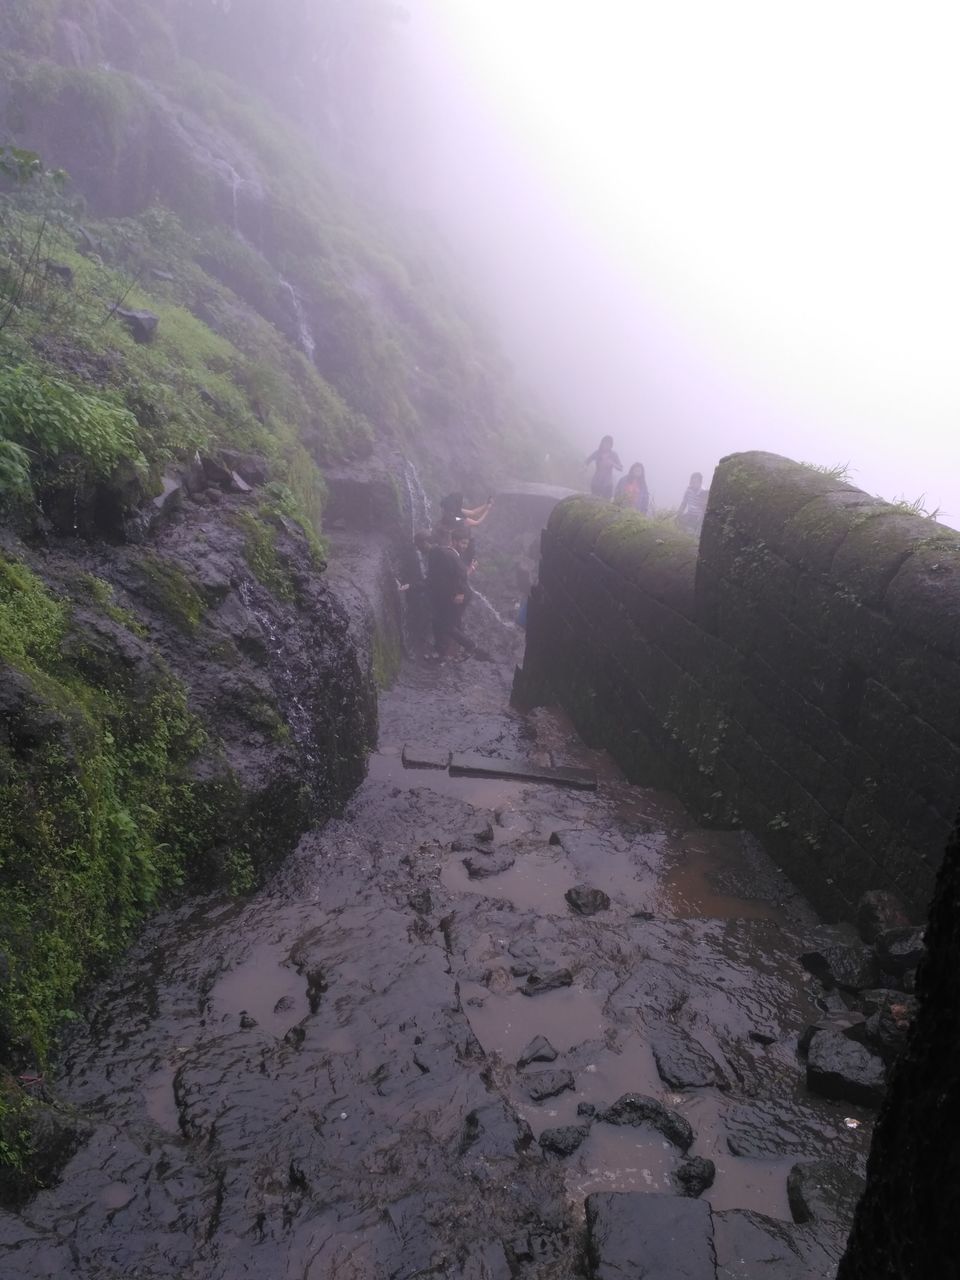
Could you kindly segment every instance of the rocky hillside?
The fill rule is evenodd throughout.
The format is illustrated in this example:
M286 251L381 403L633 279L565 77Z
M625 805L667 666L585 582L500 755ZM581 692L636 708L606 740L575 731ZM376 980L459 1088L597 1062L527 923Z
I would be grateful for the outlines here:
M224 4L96 0L12 0L0 13L0 805L0 1061L21 1072L41 1065L86 980L114 960L145 914L187 890L253 885L316 818L334 810L357 783L376 724L375 687L396 660L397 635L351 617L327 579L322 525L326 472L386 475L387 523L409 529L411 479L477 491L509 473L537 475L535 425L518 401L505 362L461 298L432 236L362 197L363 75L373 76L378 42L389 38L390 6L292 3L276 17L266 0ZM0 1161L15 1169L30 1147L29 1105L11 1074L0 1091Z

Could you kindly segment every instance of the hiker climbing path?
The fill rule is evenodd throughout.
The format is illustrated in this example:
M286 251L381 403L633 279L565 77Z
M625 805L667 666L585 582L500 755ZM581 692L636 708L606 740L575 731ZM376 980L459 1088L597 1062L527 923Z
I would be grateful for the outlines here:
M601 754L588 752L565 723L546 711L526 718L509 709L510 654L500 664L456 663L439 671L411 662L381 704L380 747L345 815L307 838L271 883L251 900L211 899L154 921L117 975L97 991L62 1060L57 1088L89 1117L91 1132L57 1188L41 1193L20 1217L0 1217L4 1277L358 1280L591 1276L645 1250L668 1277L832 1276L850 1210L842 1190L820 1197L789 1172L798 1161L835 1160L857 1171L869 1140L869 1113L807 1094L797 1038L832 1002L796 959L827 932L760 851L738 833L705 831L670 797L625 784ZM442 766L449 752L597 772L597 790L484 776L454 776ZM812 1220L796 1226L798 1196Z

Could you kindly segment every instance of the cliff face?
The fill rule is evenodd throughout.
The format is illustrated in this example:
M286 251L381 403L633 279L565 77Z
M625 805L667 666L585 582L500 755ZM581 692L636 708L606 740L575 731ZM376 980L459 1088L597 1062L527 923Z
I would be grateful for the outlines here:
M389 673L400 644L387 610L353 619L324 575L324 470L382 476L389 527L410 529L415 462L430 484L484 489L501 473L529 466L531 435L501 357L469 315L424 228L401 227L356 194L357 179L325 167L320 155L344 154L362 126L363 85L355 82L389 28L380 5L291 5L274 18L265 2L229 6L99 0L16 0L0 19L0 401L0 1062L25 1068L42 1061L84 981L114 960L145 914L183 891L254 884L311 822L336 809L359 780L376 728L375 682ZM0 1090L0 1163L24 1158L25 1102L8 1080ZM315 138L305 138L249 90L251 81L291 118L321 111Z

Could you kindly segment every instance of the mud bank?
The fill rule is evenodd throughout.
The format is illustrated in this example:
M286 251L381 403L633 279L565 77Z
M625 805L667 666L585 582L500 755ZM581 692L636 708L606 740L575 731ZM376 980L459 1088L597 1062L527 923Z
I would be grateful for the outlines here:
M853 1206L841 1199L817 1204L803 1226L793 1222L786 1181L794 1164L827 1159L862 1168L871 1113L808 1095L796 1043L804 1027L837 1003L796 959L833 935L747 837L702 830L671 796L626 784L604 755L585 751L568 724L545 710L525 718L508 708L514 639L505 638L498 663L465 662L440 669L409 661L381 703L379 748L344 816L307 835L268 886L249 901L214 896L152 922L118 974L97 990L63 1054L53 1084L64 1105L81 1111L90 1133L56 1186L0 1221L5 1276L197 1278L551 1277L601 1275L599 1225L628 1200L594 1198L608 1192L661 1196L663 1211L703 1184L706 1159L716 1166L696 1217L710 1276L829 1277L835 1268ZM404 743L597 769L596 793L404 768ZM610 905L589 916L573 911L565 893L580 884L601 890ZM595 1206L589 1239L584 1205Z

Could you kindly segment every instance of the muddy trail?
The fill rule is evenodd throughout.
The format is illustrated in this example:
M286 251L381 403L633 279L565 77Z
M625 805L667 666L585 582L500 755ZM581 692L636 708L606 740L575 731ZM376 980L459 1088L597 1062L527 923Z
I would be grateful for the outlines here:
M589 1276L584 1201L590 1193L629 1191L699 1210L678 1250L703 1233L720 1277L829 1277L834 1273L851 1205L832 1195L803 1226L793 1223L786 1180L794 1163L828 1158L861 1169L869 1137L870 1113L813 1097L805 1091L797 1037L833 1001L796 961L824 933L809 908L754 844L739 833L703 830L670 796L628 785L552 712L525 717L510 709L510 642L498 662L463 661L440 669L410 659L381 704L380 747L345 815L308 836L270 884L251 900L209 899L154 921L117 975L95 992L58 1065L56 1093L86 1116L90 1135L58 1184L0 1222L3 1276L202 1280L388 1280L426 1276L492 1279ZM404 745L597 770L596 792L405 767ZM715 1163L714 1181L693 1201L707 1175L704 1159Z

